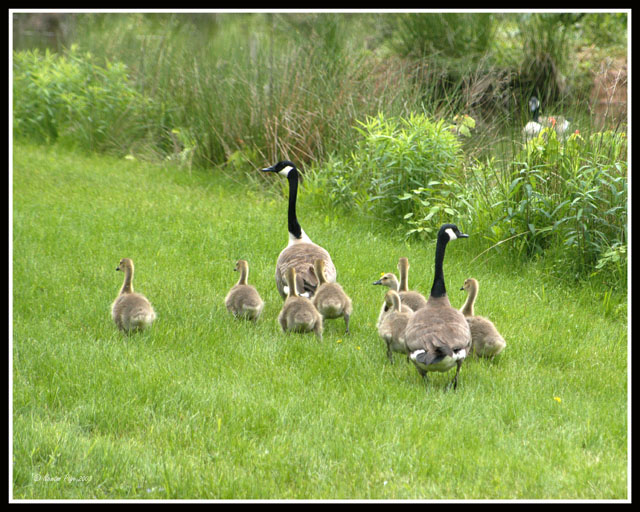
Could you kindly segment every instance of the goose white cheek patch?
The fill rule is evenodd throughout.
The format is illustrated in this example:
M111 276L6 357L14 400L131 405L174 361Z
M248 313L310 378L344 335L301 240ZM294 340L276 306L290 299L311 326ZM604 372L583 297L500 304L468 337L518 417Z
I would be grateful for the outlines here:
M287 166L278 172L280 174L284 176L288 176L289 172L294 168L291 166Z
M449 235L450 240L454 240L458 238L451 228L449 228L444 231Z

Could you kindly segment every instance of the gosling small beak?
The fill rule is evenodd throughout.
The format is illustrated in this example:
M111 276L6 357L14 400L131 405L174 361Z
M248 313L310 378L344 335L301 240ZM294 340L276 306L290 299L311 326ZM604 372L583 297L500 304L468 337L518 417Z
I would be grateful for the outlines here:
M464 287L462 287L461 286L460 291L464 291Z
M381 280L376 280L378 281L371 283L374 285L379 285L383 284L381 282Z
M120 270L118 266L115 270L118 271Z

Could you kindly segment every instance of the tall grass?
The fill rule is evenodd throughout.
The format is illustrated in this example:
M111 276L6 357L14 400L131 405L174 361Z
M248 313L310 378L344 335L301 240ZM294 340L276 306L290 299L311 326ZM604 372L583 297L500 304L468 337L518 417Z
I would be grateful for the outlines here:
M507 242L517 253L539 257L546 256L550 271L565 278L579 279L598 274L608 286L626 288L627 276L625 265L608 267L606 263L612 251L619 257L626 255L627 235L627 183L626 138L625 133L603 132L582 135L575 133L561 143L553 130L545 131L539 137L526 143L517 153L513 161L482 163L467 169L475 200L469 202L474 217L489 240L495 243Z
M351 126L355 118L374 113L381 108L407 113L417 102L420 93L403 83L403 66L389 65L346 39L357 26L358 17L310 14L297 16L251 14L247 15L215 15L209 30L200 30L192 20L179 16L131 16L129 25L116 17L88 16L84 21L91 38L78 37L79 43L105 56L116 55L135 70L135 78L142 93L164 107L165 118L161 120L167 131L176 127L187 132L195 147L195 164L208 165L224 162L238 152L263 162L289 157L304 161L318 161L337 149L349 147Z
M120 63L126 66L128 81L149 104L142 134L152 129L153 137L129 137L129 145L120 150L162 159L188 150L195 165L221 164L238 155L255 164L287 157L310 163L320 163L333 153L347 153L354 143L353 124L381 112L388 116L404 116L423 111L442 119L466 112L479 122L475 140L468 148L482 150L504 136L503 125L522 120L521 107L532 93L539 95L546 107L579 103L589 67L577 67L568 56L579 46L578 28L593 36L600 18L568 18L554 14L464 14L452 13L390 14L283 13L191 14L73 14L73 41L83 54L91 51L96 66ZM605 14L610 26L620 20ZM132 124L141 122L128 116Z
M221 164L240 174L286 157L316 170L329 203L398 221L408 234L429 234L447 215L473 225L491 241L533 257L554 248L554 262L571 261L569 274L582 277L616 268L616 287L626 281L619 271L626 254L626 169L621 126L579 143L548 140L522 147L520 131L529 114L525 106L531 93L541 95L545 111L568 104L576 126L585 134L592 132L585 98L570 99L571 84L565 80L579 22L592 19L551 14L485 15L431 13L399 16L319 13L281 14L86 14L77 16L75 45L62 55L16 52L14 60L14 133L38 140L61 140L77 146L156 160L171 159L196 168ZM419 129L417 124L397 130L370 126L370 120L385 119L409 124L422 116L439 129ZM477 122L471 136L458 138L451 123L464 113ZM368 136L353 128L365 126ZM408 49L421 49L416 57Z

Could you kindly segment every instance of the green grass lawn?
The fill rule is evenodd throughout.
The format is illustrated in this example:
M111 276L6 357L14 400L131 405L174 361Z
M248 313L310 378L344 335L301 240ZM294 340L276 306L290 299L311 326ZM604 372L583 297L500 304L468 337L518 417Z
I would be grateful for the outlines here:
M274 284L274 262L287 240L285 198L242 185L245 178L73 153L60 149L15 144L13 153L12 356L13 499L165 499L628 499L627 322L624 314L606 311L600 291L556 282L532 264L524 266L492 251L470 263L479 252L473 236L448 245L444 273L452 304L460 306L466 296L459 289L466 277L477 277L481 286L475 313L491 317L507 341L507 349L494 361L465 361L456 392L445 389L454 373L432 376L426 388L415 369L398 356L392 366L374 327L384 291L372 284L382 272L395 271L398 258L406 255L411 263L410 286L427 294L433 278L434 243L400 243L372 220L341 215L306 200L303 187L298 202L299 221L310 237L331 252L341 283L355 304L350 335L345 336L343 319L326 321L322 343L312 335L283 335L276 319L282 303ZM121 257L131 257L136 265L134 287L149 297L159 316L150 331L128 337L117 331L110 317L110 306L122 283L122 273L114 271ZM232 319L224 307L224 296L239 276L231 270L239 257L250 262L249 282L256 286L267 304L257 325Z

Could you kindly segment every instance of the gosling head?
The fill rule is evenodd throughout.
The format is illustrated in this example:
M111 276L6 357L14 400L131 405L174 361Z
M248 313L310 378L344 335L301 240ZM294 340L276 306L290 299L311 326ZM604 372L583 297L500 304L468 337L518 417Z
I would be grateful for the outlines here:
M463 286L459 289L468 292L473 289L477 289L478 287L478 281L473 278L469 278L465 280Z
M399 285L397 277L392 273L383 274L381 278L373 283L373 285L381 285L386 286L395 291L397 291Z
M248 264L246 260L238 260L233 270L239 272L248 267Z
M131 259L129 258L122 258L119 263L118 267L116 267L115 271L123 271L128 268L132 269L133 267L133 263Z

